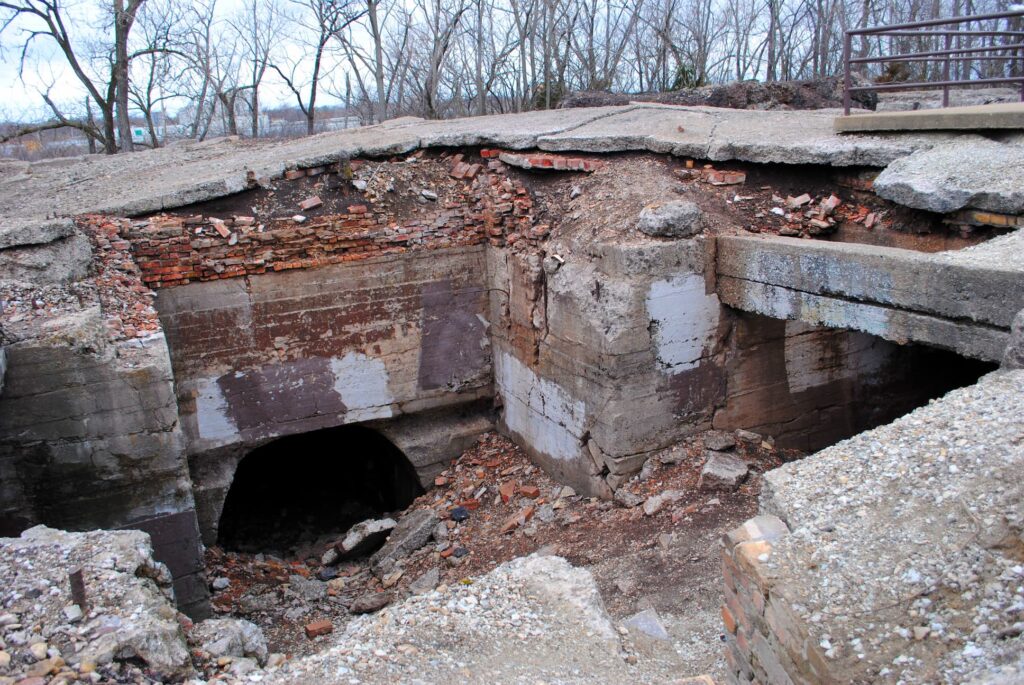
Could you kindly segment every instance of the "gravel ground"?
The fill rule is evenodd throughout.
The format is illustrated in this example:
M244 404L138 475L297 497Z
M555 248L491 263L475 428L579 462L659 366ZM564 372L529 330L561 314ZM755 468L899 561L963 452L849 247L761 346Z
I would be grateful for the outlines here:
M886 426L853 437L802 461L786 465L766 475L761 508L786 520L793 533L778 543L767 565L781 585L837 673L854 682L963 683L1021 666L1024 625L1024 516L1021 507L1024 485L1020 477L1024 454L1024 371L991 373L974 386L958 390Z
M481 578L443 587L373 615L352 620L338 644L323 653L286 665L269 675L268 683L438 683L447 682L550 683L668 683L676 673L676 660L671 652L637 654L644 648L633 645L627 630L624 636L611 624L591 575L559 557L534 555L508 562Z

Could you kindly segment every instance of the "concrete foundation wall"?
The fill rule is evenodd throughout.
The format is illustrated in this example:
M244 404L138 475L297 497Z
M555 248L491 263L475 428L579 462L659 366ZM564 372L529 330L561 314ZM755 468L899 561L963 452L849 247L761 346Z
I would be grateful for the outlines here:
M69 530L124 527L150 531L157 558L173 568L177 598L182 609L201 616L206 610L207 592L202 573L202 559L191 487L177 413L168 352L162 336L115 344L108 341L100 312L96 308L62 319L51 334L7 346L7 369L0 404L0 517L6 536L40 523Z
M547 469L588 493L605 495L642 464L648 454L711 422L713 407L724 391L720 355L723 325L716 296L704 276L708 244L700 238L687 241L648 241L597 245L589 256L577 255L564 263L493 251L489 261L492 283L493 340L496 390L503 404L502 425Z
M160 291L157 306L170 346L182 423L205 540L214 540L222 504L239 460L251 449L277 437L354 423L370 423L406 451L426 482L440 463L458 454L467 435L477 435L490 427L486 404L478 402L492 396L492 361L487 337L484 247L474 246L407 253L312 269L185 285ZM449 436L437 437L437 423L451 421ZM427 418L393 423L397 418L424 413Z

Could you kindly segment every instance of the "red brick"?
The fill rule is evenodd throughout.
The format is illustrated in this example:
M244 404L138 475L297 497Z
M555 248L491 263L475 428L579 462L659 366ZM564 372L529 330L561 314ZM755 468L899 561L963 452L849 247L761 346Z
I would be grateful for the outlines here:
M305 625L305 631L307 638L312 639L316 637L331 633L333 630L333 624L325 618Z
M519 493L523 496L532 499L536 499L540 494L539 488L533 485L524 485L519 487Z

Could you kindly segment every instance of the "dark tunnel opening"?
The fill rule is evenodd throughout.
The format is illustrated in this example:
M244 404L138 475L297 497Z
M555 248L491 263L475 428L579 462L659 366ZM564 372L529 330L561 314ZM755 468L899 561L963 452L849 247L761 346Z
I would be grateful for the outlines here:
M218 531L218 544L228 550L253 553L264 552L287 558L302 558L321 539L337 536L361 521L404 509L423 491L415 470L403 453L381 434L362 426L345 426L285 437L255 449L241 460L226 498Z

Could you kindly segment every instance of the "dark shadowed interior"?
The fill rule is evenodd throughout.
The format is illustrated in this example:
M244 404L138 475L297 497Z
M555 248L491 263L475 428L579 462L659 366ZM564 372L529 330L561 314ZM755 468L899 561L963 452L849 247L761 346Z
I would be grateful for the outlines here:
M304 556L305 548L324 536L339 534L360 521L403 509L423 491L413 467L402 452L376 431L360 426L344 426L281 438L255 449L241 461L227 496L220 522L218 543L226 549L249 552L265 552L285 556Z

